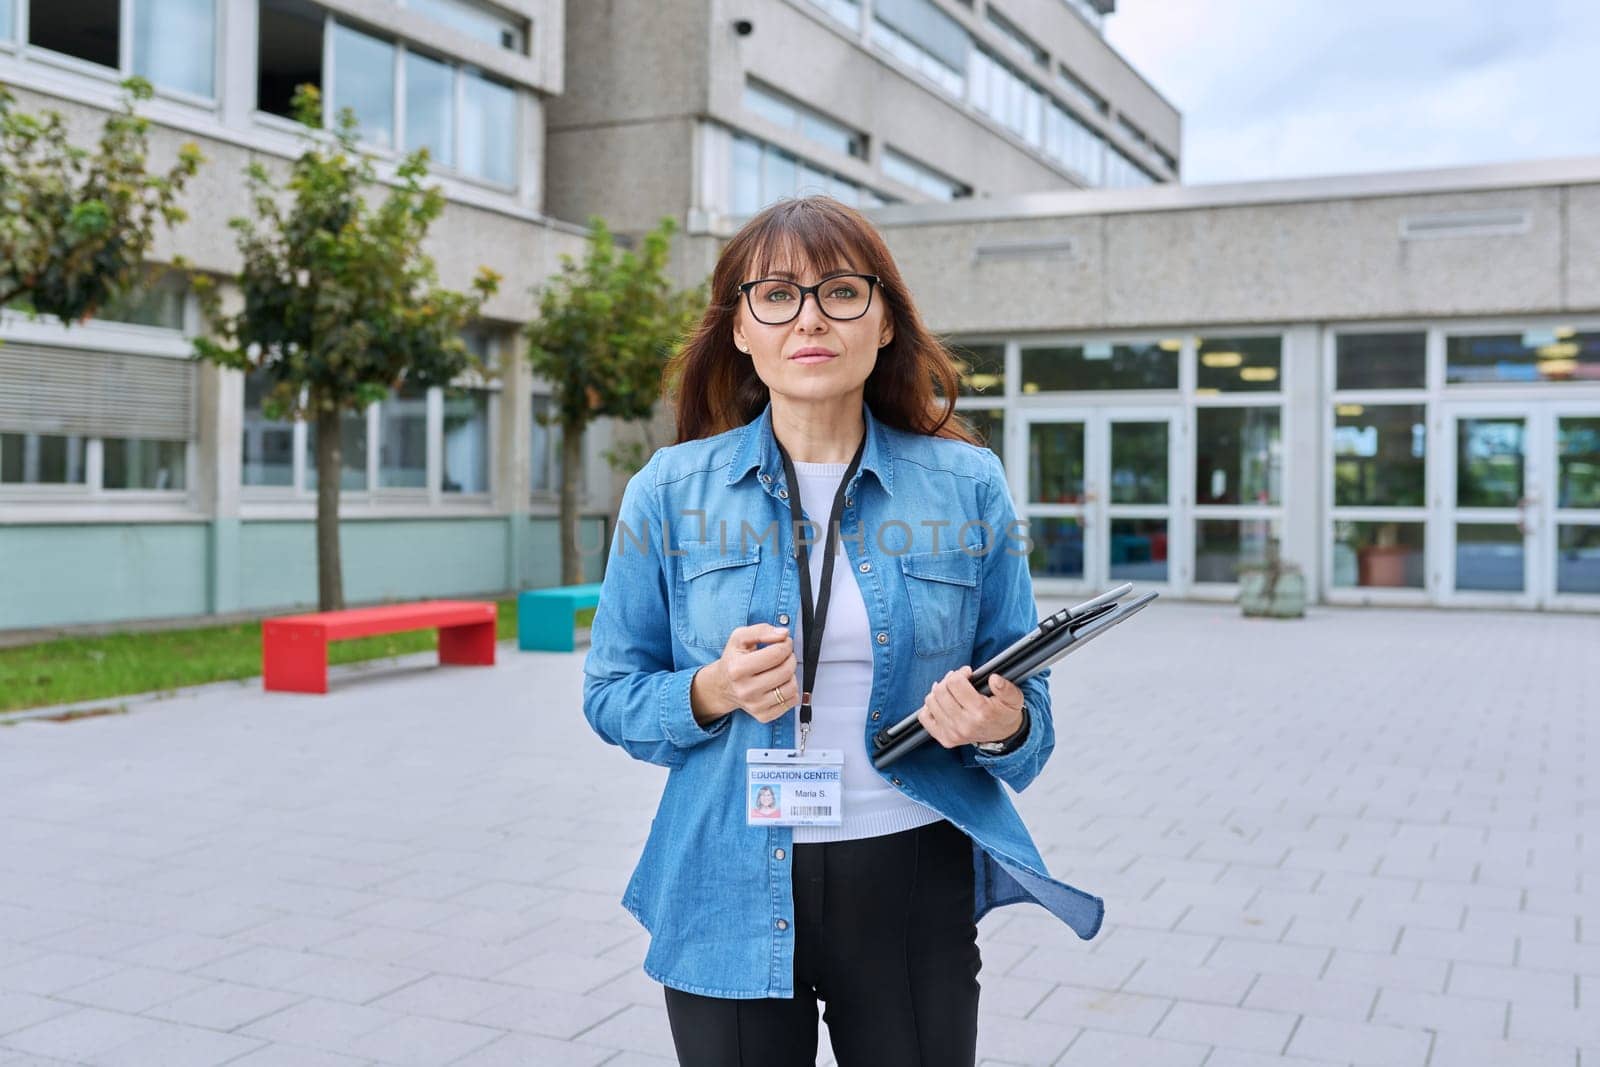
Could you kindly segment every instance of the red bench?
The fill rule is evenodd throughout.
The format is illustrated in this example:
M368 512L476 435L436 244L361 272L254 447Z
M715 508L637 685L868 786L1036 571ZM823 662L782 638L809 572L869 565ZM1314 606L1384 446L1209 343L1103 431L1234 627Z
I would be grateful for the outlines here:
M492 666L495 662L496 640L496 607L493 603L441 600L288 616L265 620L262 625L263 686L265 690L316 693L327 693L328 645L330 641L408 631L437 628L439 663L446 664Z

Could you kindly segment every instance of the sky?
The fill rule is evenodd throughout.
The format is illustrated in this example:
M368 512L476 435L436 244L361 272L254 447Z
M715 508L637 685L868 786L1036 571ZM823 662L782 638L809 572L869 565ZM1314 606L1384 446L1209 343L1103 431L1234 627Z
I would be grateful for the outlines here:
M1106 21L1106 38L1183 114L1182 179L1188 184L1409 169L1600 154L1600 0L1121 0Z

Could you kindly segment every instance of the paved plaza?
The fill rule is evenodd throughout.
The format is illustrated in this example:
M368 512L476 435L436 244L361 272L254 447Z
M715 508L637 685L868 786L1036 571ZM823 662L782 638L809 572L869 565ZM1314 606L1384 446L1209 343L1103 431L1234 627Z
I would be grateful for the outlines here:
M1597 617L1319 608L1301 622L1243 620L1232 605L1162 603L1054 672L1058 746L1045 774L1018 799L1054 874L1107 900L1105 929L1086 943L1034 905L1003 908L984 919L980 1057L986 1064L1167 1067L1283 1067L1319 1064L1600 1067L1600 782L1590 752L1600 713L1600 621ZM496 669L434 668L417 656L385 669L338 671L329 697L263 694L258 683L208 687L111 715L0 727L0 1067L65 1063L128 1067L341 1067L362 1064L630 1067L673 1062L660 989L639 971L646 937L618 903L665 774L599 742L580 715L582 654L524 654L505 644Z

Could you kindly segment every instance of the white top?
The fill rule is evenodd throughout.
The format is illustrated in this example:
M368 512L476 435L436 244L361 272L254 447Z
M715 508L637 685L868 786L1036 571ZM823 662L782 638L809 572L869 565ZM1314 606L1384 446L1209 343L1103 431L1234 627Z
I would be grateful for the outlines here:
M845 752L842 777L843 821L839 827L796 827L793 832L796 843L858 839L902 831L941 820L940 814L894 789L872 768L865 743L867 718L873 675L873 646L860 581L870 580L857 572L842 539L836 542L830 601L824 627L813 693L813 719L807 749L837 749ZM815 593L820 587L826 525L834 497L848 464L793 461L804 514L814 523L813 542L808 548L811 587ZM804 675L804 636L802 619L795 617L791 628L798 665L794 688L799 691ZM904 716L910 709L883 708L886 719Z

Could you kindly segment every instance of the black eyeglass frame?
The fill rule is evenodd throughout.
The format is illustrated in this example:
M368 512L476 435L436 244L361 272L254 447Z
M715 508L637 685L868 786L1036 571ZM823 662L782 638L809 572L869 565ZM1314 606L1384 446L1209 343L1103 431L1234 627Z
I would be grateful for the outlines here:
M809 286L803 286L791 279L774 277L763 278L741 283L737 288L746 298L747 306L755 319L765 325L783 325L793 321L801 313L806 295L811 295L816 305L824 316L834 321L854 321L865 315L870 310L874 290L881 287L879 275L846 271L830 275ZM820 287L841 278L860 278L866 280L868 289L867 302L859 314L847 317L836 316L827 311L820 297ZM801 294L796 302L796 310L790 317L779 322L768 322L756 312L751 295L753 288L764 282L776 282L791 286Z

